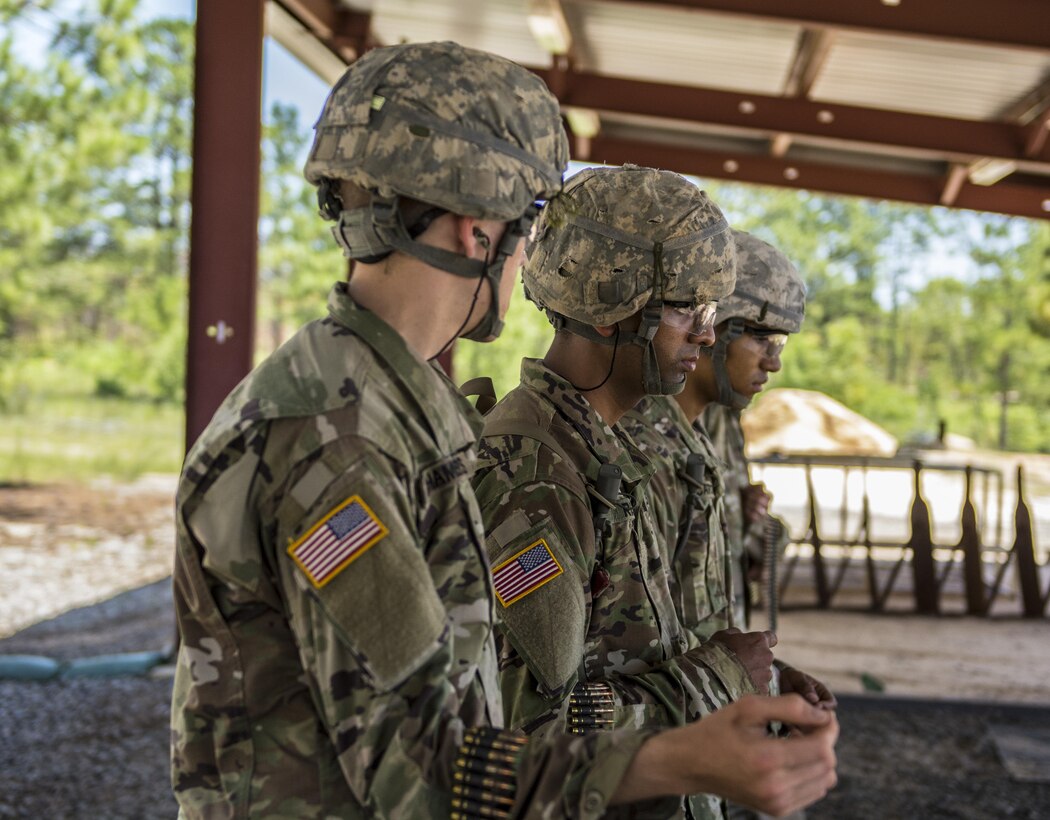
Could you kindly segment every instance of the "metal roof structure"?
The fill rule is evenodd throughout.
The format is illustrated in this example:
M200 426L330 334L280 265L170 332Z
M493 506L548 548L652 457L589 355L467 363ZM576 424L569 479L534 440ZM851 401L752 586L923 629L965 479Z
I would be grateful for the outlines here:
M652 165L704 177L1050 219L1050 2L1042 0L713 0L271 0L266 30L329 82L368 47L395 42L450 39L514 59L542 75L562 103L572 136L574 160Z
M225 396L251 368L255 321L263 40L268 33L330 83L359 55L379 44L449 38L514 59L542 75L562 103L576 160L614 164L630 162L711 178L1050 219L1050 0L783 0L255 0L212 0L197 5L187 393L187 444L194 440Z

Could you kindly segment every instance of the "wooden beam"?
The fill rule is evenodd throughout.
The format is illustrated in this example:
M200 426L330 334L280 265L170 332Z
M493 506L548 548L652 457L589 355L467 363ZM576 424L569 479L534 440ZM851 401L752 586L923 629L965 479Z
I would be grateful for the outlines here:
M659 5L762 18L806 25L869 31L885 34L956 40L980 44L1043 50L1050 50L1050 4L1042 0L998 0L991 6L984 0L903 0L898 6L889 6L875 0L626 0L639 5ZM606 0L619 3L625 0Z
M1049 75L1027 92L1023 97L1007 106L998 114L997 119L1024 125L1029 123L1050 106L1050 77Z
M943 178L938 176L877 171L858 167L786 160L763 155L720 152L599 135L590 142L591 162L619 165L627 162L668 169L701 177L865 197L875 199L889 199L930 206L940 205L944 187ZM1050 179L1015 173L1009 181L986 187L973 185L962 180L953 207L993 212L1044 220L1050 219Z
M784 86L783 96L792 97L808 98L813 85L820 74L828 58L835 36L834 32L824 29L805 29L800 35L789 74Z
M787 153L790 147L792 139L790 135L785 133L779 133L770 141L770 154L775 157L784 157Z
M953 164L950 168L943 187L940 198L940 204L948 207L953 206L961 189L963 184L967 179L967 166L959 164Z
M1044 151L1047 145L1047 137L1050 132L1050 107L1038 117L1025 127L1024 150L1025 157L1038 158Z
M773 134L786 133L862 144L914 149L939 155L960 155L960 159L988 157L1022 160L1025 143L1021 125L997 122L985 122L762 95L610 77L588 72L574 72L566 78L551 77L562 104L607 111L747 129ZM546 80L551 73L548 69L532 69Z
M1047 139L1047 131L1050 127L1050 76L1047 76L1019 100L1002 112L1001 119L1010 122L1014 122L1023 127L1022 138L1024 155L1030 158L1050 162L1050 146Z

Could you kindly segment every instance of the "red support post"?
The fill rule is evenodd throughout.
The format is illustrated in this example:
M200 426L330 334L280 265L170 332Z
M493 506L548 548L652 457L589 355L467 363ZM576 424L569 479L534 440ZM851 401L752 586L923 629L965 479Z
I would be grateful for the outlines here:
M186 385L186 446L188 451L228 392L250 371L253 362L259 197L264 0L211 0L197 5L194 98L194 116L189 275L189 308Z

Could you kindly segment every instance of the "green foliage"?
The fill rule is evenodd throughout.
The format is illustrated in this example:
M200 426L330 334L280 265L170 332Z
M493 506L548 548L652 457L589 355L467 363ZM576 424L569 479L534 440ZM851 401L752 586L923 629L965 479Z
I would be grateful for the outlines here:
M270 352L305 322L322 315L328 290L348 267L330 233L329 224L318 217L315 189L302 176L302 157L309 135L299 124L297 109L276 103L272 109L264 134L260 231L258 320L260 330L257 347L261 356Z
M807 317L802 332L790 342L774 385L822 390L880 424L899 437L932 436L943 418L951 431L971 437L984 446L1050 452L1050 439L1043 419L1050 396L1050 226L1021 219L839 198L831 199L801 192L713 184L707 187L734 225L751 231L781 248L797 265L808 287ZM935 276L923 270L928 266L940 269Z
M0 127L0 152L6 161L0 175L0 266L5 271L0 288L0 350L5 382L30 373L32 391L38 391L36 372L40 362L54 356L92 375L92 388L103 394L173 401L180 399L184 353L193 32L190 22L158 20L143 24L135 19L137 0L104 0L79 7L71 18L53 22L54 34L42 68L23 63L14 47L17 25L7 26L0 38L0 81L7 113ZM2 11L16 24L37 11L38 4L6 4Z
M483 344L462 340L456 343L454 358L454 374L456 382L460 384L478 376L492 377L497 397L501 397L519 383L521 357L543 357L553 337L553 329L543 313L538 310L534 304L525 298L520 275L516 283L504 330L495 342Z
M0 430L0 479L84 471L176 469L181 445L186 321L193 51L193 24L180 20L140 20L137 0L0 0ZM902 437L933 434L939 421L983 445L1050 452L1050 223L731 184L706 185L732 223L774 243L793 259L808 284L809 300L804 330L790 341L774 385L822 390ZM267 112L263 150L257 348L263 356L304 322L323 314L326 293L346 268L300 169L309 134L294 108L277 105ZM544 316L524 299L519 281L503 335L495 344L456 343L455 380L488 374L502 396L517 383L521 357L544 355L553 333ZM47 53L31 60L15 45L26 24L53 33ZM97 446L112 452L79 457Z
M136 402L122 399L75 397L31 398L18 413L10 414L0 411L0 481L19 482L90 481L104 474L120 480L131 480L145 473L174 473L180 469L183 452L183 409L177 405Z

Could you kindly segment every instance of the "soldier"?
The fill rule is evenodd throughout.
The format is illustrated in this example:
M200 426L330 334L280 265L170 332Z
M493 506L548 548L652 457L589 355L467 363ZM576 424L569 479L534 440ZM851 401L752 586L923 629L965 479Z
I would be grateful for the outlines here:
M685 750L698 743L729 743L775 716L820 728L805 743L803 764L774 747L751 747L752 758L777 757L777 777L756 794L782 810L820 795L833 783L835 726L796 700L750 705L700 731L604 733L543 744L504 729L492 637L493 609L479 513L469 483L480 420L431 361L459 336L486 340L498 334L537 199L557 194L568 151L556 101L533 75L503 59L444 42L377 49L359 60L334 87L321 114L305 171L354 271L330 293L327 318L309 323L234 389L187 457L177 499L176 609L181 639L172 706L173 786L184 817L598 817L617 802L649 801L635 809L659 815L678 801L663 798L734 778L688 762Z
M698 419L717 392L715 374L719 359L708 344L696 370L687 376L684 390L672 397L648 396L624 417L624 426L638 446L654 462L655 472L647 495L666 550L665 560L671 572L670 586L675 607L684 626L702 642L726 628L746 626L730 605L730 584L735 577L726 540L725 468ZM802 283L790 262L777 250L744 232L733 230L737 255L737 276L733 294L720 300L717 315L738 310L740 305L755 307L753 331L761 335L763 326L757 316L761 304L755 306L748 294L769 298L768 312L783 306L780 293L797 294L799 314L804 308ZM822 683L777 659L774 663L779 672L779 690L798 693L821 708L835 708L835 699ZM735 341L728 349L737 374L737 361L746 355ZM718 331L728 334L725 326L720 325Z
M770 634L721 634L703 647L678 623L643 490L653 469L616 423L643 395L676 393L699 358L699 345L713 341L714 300L728 294L733 286L734 247L724 216L705 194L677 174L627 166L583 171L544 209L524 271L526 295L546 312L557 332L545 359L522 361L522 382L487 414L474 484L486 526L494 589L500 606L500 668L507 724L544 737L561 730L682 725L749 693L764 692L770 677ZM721 815L719 799L699 796L692 804L695 814Z
M715 343L701 362L687 392L686 400L703 413L698 426L705 430L718 456L725 464L725 510L730 558L733 622L746 629L750 619L750 579L760 577L764 553L765 525L768 519L779 537L778 552L786 543L786 526L768 516L769 496L762 485L750 483L739 414L763 388L769 376L781 369L780 355L789 335L800 330L805 310L805 286L791 261L773 246L743 231L735 231L738 259L738 284L732 296L719 303Z
M729 583L732 575L726 542L724 465L717 456L706 433L695 423L698 413L692 406L693 393L688 389L672 397L647 396L623 417L623 426L642 452L652 461L655 471L649 484L648 499L665 553L663 559L670 572L669 585L675 609L684 627L704 643L721 630L744 625L732 618Z

